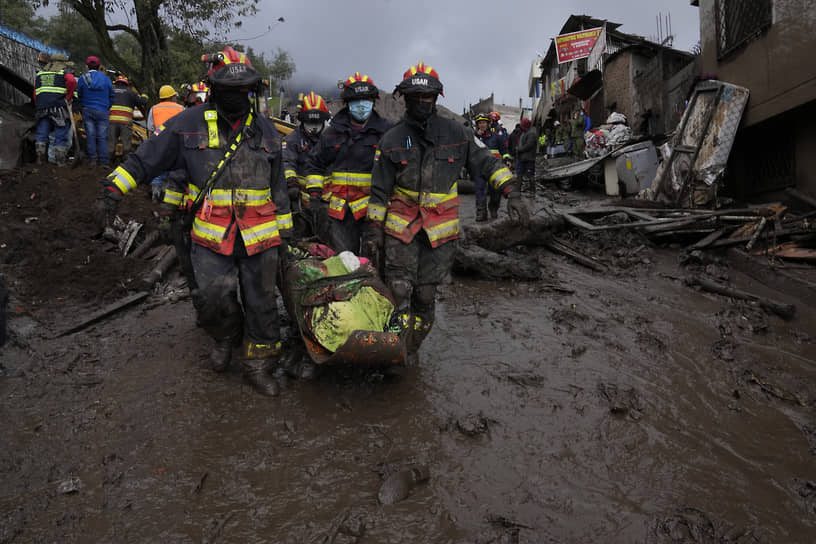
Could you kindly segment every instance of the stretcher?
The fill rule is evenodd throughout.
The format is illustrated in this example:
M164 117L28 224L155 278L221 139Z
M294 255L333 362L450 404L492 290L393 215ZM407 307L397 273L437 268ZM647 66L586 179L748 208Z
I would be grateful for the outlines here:
M395 303L392 295L371 263L348 252L339 255L326 245L310 243L289 247L281 268L281 291L287 311L297 326L311 360L318 365L342 364L360 366L383 366L404 364L406 355L405 345L397 329L391 325Z

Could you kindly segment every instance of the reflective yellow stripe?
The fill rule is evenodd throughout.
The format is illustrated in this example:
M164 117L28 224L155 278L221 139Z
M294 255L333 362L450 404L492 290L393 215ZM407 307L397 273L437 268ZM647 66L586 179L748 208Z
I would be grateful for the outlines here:
M279 236L279 231L277 221L272 221L241 229L242 236L246 245L249 246L259 243L265 240Z
M205 113L205 117L208 127L208 146L211 148L219 148L220 146L217 123L217 114L215 110L207 110Z
M122 194L125 194L132 189L135 189L137 185L134 179L129 172L127 172L122 166L118 166L107 178L112 181Z
M288 178L291 177L296 177L296 171L290 169L286 169L284 173L284 177Z
M342 199L334 196L332 196L330 200L330 209L337 211L342 211L346 202Z
M371 185L371 173L343 172L332 172L332 179L331 183L334 185L359 186L363 187Z
M183 198L183 193L174 191L167 189L164 196L163 202L166 203L177 206L181 205Z
M393 214L389 214L385 224L385 227L390 229L396 232L400 233L406 229L409 223L408 220Z
M493 173L489 179L490 185L497 189L501 188L506 182L513 178L513 175L507 167L503 167Z
M64 87L57 87L43 86L36 89L36 95L43 93L51 93L65 95L68 90Z
M307 190L320 189L322 190L324 186L325 177L321 175L308 175L305 180L306 181L305 186Z
M428 237L431 242L450 237L459 233L459 219L457 218L425 229L427 233Z
M351 202L349 202L349 206L353 214L355 214L360 211L367 207L370 196L366 196Z
M226 231L226 227L224 227L210 223L204 221L198 217L196 217L193 226L193 233L199 237L205 239L215 242L221 242Z
M113 105L110 109L111 112L120 112L126 114L130 113L131 114L133 113L134 109L131 107L117 105Z
M458 196L458 186L455 182L448 193L440 193L420 192L412 191L399 187L395 191L395 193L406 197L414 202L418 202L421 207L432 208L437 206L442 203L455 198Z
M235 189L234 192L230 189L213 189L209 194L213 206L260 206L265 204L271 200L271 194L269 189Z
M384 220L386 215L386 207L382 205L376 204L369 204L369 208L367 213L369 220L380 222Z
M293 228L293 219L291 213L286 213L288 214L277 215L276 219L279 230L284 230Z

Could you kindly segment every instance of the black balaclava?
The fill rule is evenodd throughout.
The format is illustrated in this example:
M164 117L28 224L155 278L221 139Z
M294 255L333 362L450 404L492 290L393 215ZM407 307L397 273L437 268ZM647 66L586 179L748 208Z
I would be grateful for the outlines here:
M431 102L425 102L406 96L406 112L407 116L421 124L424 124L432 114L436 112L436 105L435 101Z
M228 119L233 121L240 118L244 115L249 112L251 105L249 98L248 92L227 87L223 88L213 89L211 100L225 115Z

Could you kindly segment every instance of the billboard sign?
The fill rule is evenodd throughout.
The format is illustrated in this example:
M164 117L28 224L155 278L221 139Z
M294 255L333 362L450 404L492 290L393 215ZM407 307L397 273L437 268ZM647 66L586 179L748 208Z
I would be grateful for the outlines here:
M602 27L584 30L562 35L556 36L556 47L558 62L559 64L584 58L589 55L602 31Z

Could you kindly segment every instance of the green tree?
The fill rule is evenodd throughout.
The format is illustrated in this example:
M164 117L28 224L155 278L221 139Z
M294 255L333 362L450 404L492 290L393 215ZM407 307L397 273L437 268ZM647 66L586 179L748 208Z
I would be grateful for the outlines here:
M241 25L241 20L256 13L258 0L233 0L229 2L219 2L210 0L62 0L62 4L71 8L88 21L93 28L103 59L129 75L136 85L155 98L159 85L173 80L175 68L172 64L169 36L175 33L185 33L202 42ZM117 50L114 38L119 31L133 36L140 47L140 57L138 65L128 60L126 56ZM121 19L123 14L128 23L113 23L114 17ZM49 0L31 0L35 2L46 2Z

